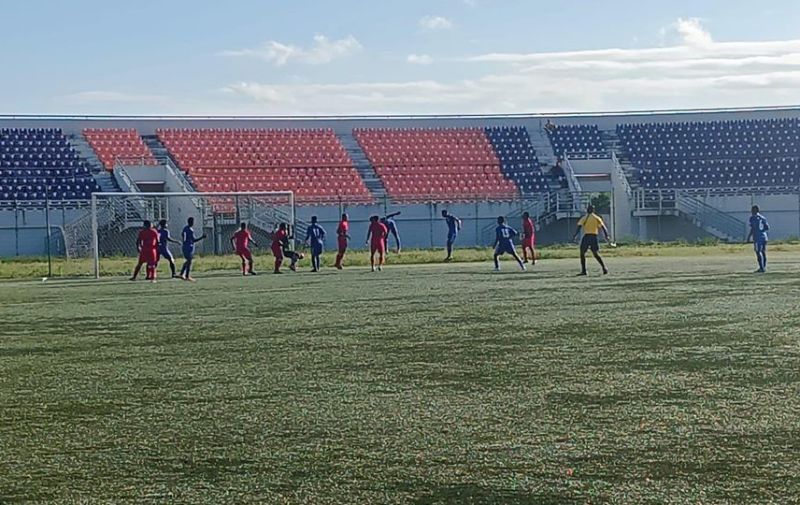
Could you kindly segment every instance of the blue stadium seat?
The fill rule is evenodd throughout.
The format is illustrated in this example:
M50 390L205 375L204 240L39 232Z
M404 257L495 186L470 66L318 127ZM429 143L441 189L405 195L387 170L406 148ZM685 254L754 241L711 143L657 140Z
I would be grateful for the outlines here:
M531 143L529 134L526 127L508 126L485 128L485 132L495 150L501 166L501 171L509 178L514 181L523 193L545 192L550 190L550 182L542 173L536 153Z
M99 189L86 164L72 148L59 129L0 129L0 200L14 200L73 199L84 200L89 198L91 194Z
M662 123L618 124L617 129L622 148L634 166L642 171L641 183L646 187L659 188L685 187L690 188L737 188L795 186L800 182L798 160L800 153L800 118L785 118L781 119Z

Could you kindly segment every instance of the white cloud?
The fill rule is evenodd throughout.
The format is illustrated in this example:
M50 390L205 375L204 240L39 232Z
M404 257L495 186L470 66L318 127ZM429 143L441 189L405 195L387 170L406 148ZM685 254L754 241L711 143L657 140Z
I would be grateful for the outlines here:
M407 62L411 64L424 65L429 65L434 62L433 58L427 54L410 54L407 58Z
M163 102L167 100L167 97L161 95L151 94L130 93L124 92L112 91L94 90L75 93L63 96L62 99L73 102L84 103L148 103Z
M459 79L443 77L409 82L357 82L337 84L308 84L279 85L249 82L226 87L235 100L249 102L263 114L375 114L502 113L725 107L800 104L800 40L741 42L716 42L696 18L674 22L667 33L678 41L672 46L622 49L617 48L541 53L491 53L447 61L449 65L461 65L459 72L473 77ZM407 57L409 64L434 60L429 55L415 54Z
M254 57L272 63L277 66L282 66L293 61L314 65L328 63L336 59L342 58L360 51L364 48L355 37L351 35L338 40L330 40L324 35L315 35L312 47L305 48L276 41L270 41L259 47L236 50L223 51L221 55L233 57Z
M685 44L689 46L700 47L710 46L713 42L711 35L702 25L700 19L696 18L691 18L687 19L679 18L675 25L676 30Z
M452 21L442 16L434 15L426 15L418 21L419 26L425 29L430 30L446 30L451 29L453 25Z

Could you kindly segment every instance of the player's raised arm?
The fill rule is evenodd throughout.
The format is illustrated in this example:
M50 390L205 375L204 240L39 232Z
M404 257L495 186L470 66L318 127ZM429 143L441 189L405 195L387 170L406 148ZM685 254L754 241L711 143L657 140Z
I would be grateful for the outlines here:
M401 211L397 211L386 215L384 219L390 219L397 216L401 214Z

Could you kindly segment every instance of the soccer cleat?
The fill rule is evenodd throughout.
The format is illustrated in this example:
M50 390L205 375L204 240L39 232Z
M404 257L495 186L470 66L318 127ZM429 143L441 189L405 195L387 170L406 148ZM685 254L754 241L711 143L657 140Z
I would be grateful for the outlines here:
M294 265L290 265L290 267L289 267L291 271L295 272L297 271L297 267Z
M257 272L253 271L250 271L249 274L253 276L257 276L258 275Z
M312 273L314 273L318 272L318 270L314 268L314 269L311 270Z
M586 276L588 275L587 272L582 272L576 275L577 276Z
M378 266L378 271L382 271L382 266Z
M603 275L607 275L609 273L608 269L603 269Z
M336 265L336 268L339 270L343 270L343 266L341 265Z
M519 267L521 267L521 271L525 272L527 270L524 264Z
M279 270L276 270L272 273L277 274L282 274L283 272Z
M194 278L190 277L186 276L188 277L184 277L183 280L190 282L196 282L196 280Z
M499 272L501 270L499 266L497 266L492 269L496 272Z
M177 279L182 279L183 277L179 275L172 275L172 277L170 278Z
M375 272L376 271L375 267L371 267L371 272Z
M525 258L523 261L523 264L527 264L528 262L527 258L526 260Z
M452 261L452 257L448 257L444 259L444 262L450 262Z

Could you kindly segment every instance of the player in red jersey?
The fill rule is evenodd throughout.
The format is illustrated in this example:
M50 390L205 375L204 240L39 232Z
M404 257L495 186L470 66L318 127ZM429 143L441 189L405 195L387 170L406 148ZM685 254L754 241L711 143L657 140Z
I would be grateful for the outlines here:
M288 241L288 233L286 223L281 223L278 229L273 233L272 237L271 250L275 258L274 269L274 273L277 274L283 273L280 270L284 257L283 250L283 244Z
M242 275L256 275L253 266L253 259L252 254L249 248L250 243L257 247L258 246L257 242L253 239L252 235L248 229L246 223L241 223L240 230L233 235L230 240L235 252L242 259Z
M528 251L530 251L531 264L536 265L535 240L535 228L534 223L527 211L522 214L522 228L523 232L522 237L523 264L528 262Z
M340 222L337 228L336 234L337 232L338 251L335 264L336 268L340 270L343 268L342 263L345 254L348 246L348 240L351 238L349 234L349 219L347 214L343 214Z
M159 244L159 234L156 230L152 228L150 221L146 220L143 224L143 228L139 233L136 244L139 253L139 257L137 265L130 280L134 282L137 278L142 265L146 265L146 280L156 281L157 264L159 256L158 248Z
M378 253L379 257L378 270L381 271L385 260L386 240L388 233L388 228L382 223L380 221L378 216L371 216L370 221L371 223L368 230L367 241L370 247L370 262L372 271L375 272L375 254Z

